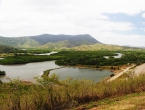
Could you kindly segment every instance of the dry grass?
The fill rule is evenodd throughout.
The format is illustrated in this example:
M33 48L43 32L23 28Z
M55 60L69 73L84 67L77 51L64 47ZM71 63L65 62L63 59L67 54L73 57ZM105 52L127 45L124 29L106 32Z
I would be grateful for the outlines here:
M98 101L89 103L79 106L80 107L69 109L72 110L85 110L83 109L90 110L138 110L145 109L145 92L141 92L139 93L135 93L123 96L112 98L108 98Z
M116 104L119 102L123 104L124 102L122 102L118 99L106 100L106 98L113 98L122 96L133 93L139 93L145 91L145 75L127 79L123 79L110 82L104 82L96 83L90 80L74 80L71 78L65 79L67 80L59 81L59 80L57 76L54 75L50 77L42 77L44 78L38 80L38 84L29 84L29 85L21 83L18 79L9 83L6 83L0 84L0 110L53 110L62 110L75 107L81 104L82 104L94 101L98 101L97 105L97 109L101 108L99 109L105 108L111 106L106 104L113 104L115 108L109 108L112 109L117 109L122 107ZM139 108L143 107L144 103L143 101L140 103L136 103L136 105L132 103L129 103L125 102L127 105L122 106L126 109L126 107L132 108L134 107ZM91 108L96 105L92 103L91 104L86 107L85 105L84 108ZM100 103L100 100L104 100L102 101ZM135 100L135 98L131 100Z
M1 54L0 55L0 59L2 57L13 56L15 54L11 53L3 53Z

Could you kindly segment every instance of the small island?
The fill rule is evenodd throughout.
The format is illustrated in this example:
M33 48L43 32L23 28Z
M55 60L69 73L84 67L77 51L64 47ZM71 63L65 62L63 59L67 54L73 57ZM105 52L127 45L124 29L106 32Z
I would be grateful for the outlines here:
M0 76L5 76L6 75L5 71L1 71L0 69Z

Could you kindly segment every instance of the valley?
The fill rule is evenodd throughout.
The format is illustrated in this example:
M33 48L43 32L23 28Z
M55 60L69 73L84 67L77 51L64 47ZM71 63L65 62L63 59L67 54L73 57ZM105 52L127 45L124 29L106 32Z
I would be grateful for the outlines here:
M103 44L88 35L71 36L63 35L59 39L51 38L57 36L53 35L49 35L45 34L40 36L34 36L18 38L6 38L0 37L0 71L6 72L6 76L0 76L0 93L2 94L0 97L0 109L5 110L14 108L14 110L26 109L31 110L31 109L46 110L51 110L78 109L83 109L82 104L87 104L83 106L87 109L95 108L100 109L95 103L99 104L101 106L105 98L110 98L106 100L112 100L115 96L115 98L124 96L129 94L136 93L144 92L145 88L144 84L145 80L144 74L139 75L138 77L134 76L133 70L137 71L142 70L139 68L144 68L144 66L139 66L145 62L145 50L142 48L130 47L126 47L113 45ZM93 102L94 106L87 103ZM106 107L109 105L105 105Z

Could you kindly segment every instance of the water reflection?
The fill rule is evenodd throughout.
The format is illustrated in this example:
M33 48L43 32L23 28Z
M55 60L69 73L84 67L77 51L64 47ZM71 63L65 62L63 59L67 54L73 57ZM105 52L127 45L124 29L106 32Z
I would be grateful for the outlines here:
M106 77L111 76L109 75L113 73L112 72L105 70L100 71L98 70L86 69L82 69L70 67L62 68L59 66L55 64L55 61L48 61L46 62L29 63L28 64L22 65L0 65L0 68L1 70L6 72L6 76L2 77L0 77L0 80L5 81L7 81L7 78L14 79L19 78L20 80L31 81L35 82L34 77L39 76L43 74L43 71L50 69L59 68L61 68L61 69L52 70L50 73L50 75L54 73L58 74L60 78L60 79L64 79L68 77L69 76L76 79L91 79L97 82L101 80Z

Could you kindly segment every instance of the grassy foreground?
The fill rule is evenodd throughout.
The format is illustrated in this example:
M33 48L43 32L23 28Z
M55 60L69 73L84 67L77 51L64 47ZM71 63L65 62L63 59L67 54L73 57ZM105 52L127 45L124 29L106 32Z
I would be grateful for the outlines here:
M126 79L122 79L110 82L104 82L96 83L90 80L74 80L71 78L67 78L66 80L60 81L56 75L52 75L51 77L45 77L41 79L38 79L38 84L31 84L21 83L21 81L17 80L12 81L9 83L4 83L0 82L0 110L61 110L73 108L82 104L91 102L92 101L96 101L98 102L107 98L118 97L133 93L139 93L145 91L145 75L143 75L133 78ZM99 107L99 102L98 105Z
M90 102L86 104L83 104L75 108L71 108L70 110L144 110L145 108L145 92L140 92L138 93L134 93L123 96L108 98L103 99L98 101Z

